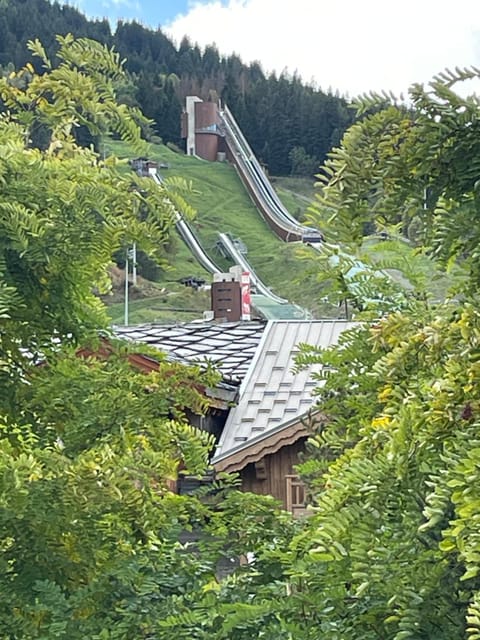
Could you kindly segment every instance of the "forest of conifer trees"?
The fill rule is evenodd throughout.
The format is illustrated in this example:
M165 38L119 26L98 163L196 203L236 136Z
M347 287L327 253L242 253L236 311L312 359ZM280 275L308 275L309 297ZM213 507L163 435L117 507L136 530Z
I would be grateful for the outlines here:
M154 31L135 22L118 22L114 31L107 20L89 20L73 7L46 0L4 0L0 4L0 63L3 73L24 65L30 57L25 43L36 37L42 42L48 55L54 58L55 36L70 33L77 37L89 37L116 49L124 59L130 82L120 93L121 100L138 107L154 122L154 133L164 141L180 145L180 118L185 96L195 94L205 100L221 99L228 104L254 151L272 175L313 174L323 162L329 150L340 141L343 133L352 122L353 116L345 99L303 83L297 76L265 74L258 62L246 66L237 55L223 56L213 44L204 49L184 38L178 47L159 29Z

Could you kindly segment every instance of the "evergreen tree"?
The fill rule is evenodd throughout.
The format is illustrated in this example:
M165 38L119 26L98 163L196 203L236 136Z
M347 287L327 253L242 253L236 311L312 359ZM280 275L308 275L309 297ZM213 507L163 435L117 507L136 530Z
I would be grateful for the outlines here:
M203 53L197 45L184 38L177 49L160 29L154 31L134 21L130 22L119 21L113 35L107 20L89 20L73 7L43 0L19 0L0 5L0 65L5 66L12 62L17 68L23 66L29 58L26 45L29 39L40 38L54 65L56 45L54 34L72 33L76 36L92 38L108 46L114 45L126 62L125 68L131 75L132 83L140 82L137 98L140 107L155 120L156 129L164 141L179 142L179 122L173 121L180 114L186 95L196 95L205 100L222 98L230 107L255 152L269 165L272 172L288 174L292 170L287 157L294 146L302 146L310 156L323 160L332 143L338 141L346 127L351 123L351 115L347 112L344 101L337 97L329 96L331 103L326 114L324 106L327 96L311 87L302 85L298 78L267 79L258 63L246 66L237 55L221 56L215 45L207 46ZM158 77L179 77L174 84L159 82ZM40 61L33 61L37 73L43 72ZM275 99L271 92L279 90L283 97ZM166 91L161 100L158 91ZM147 81L152 83L149 96ZM129 103L134 104L130 93ZM285 99L283 111L281 99ZM280 115L281 125L276 121Z

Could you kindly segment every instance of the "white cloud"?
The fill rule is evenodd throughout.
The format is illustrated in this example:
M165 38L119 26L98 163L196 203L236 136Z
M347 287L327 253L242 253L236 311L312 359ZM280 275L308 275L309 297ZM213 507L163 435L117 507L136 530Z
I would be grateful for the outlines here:
M140 11L141 7L140 3L136 0L103 0L102 6L108 9L113 8L118 9L119 7L123 7L134 10Z
M447 67L480 65L480 5L477 0L405 0L393 2L388 0L229 0L223 3L217 0L205 3L193 3L188 13L179 17L162 29L179 43L184 35L201 46L215 43L222 54L237 53L246 64L258 59L266 72L297 72L305 82L314 82L323 89L331 88L352 95L371 90L391 90L396 93L404 92L414 82L428 82L432 76Z

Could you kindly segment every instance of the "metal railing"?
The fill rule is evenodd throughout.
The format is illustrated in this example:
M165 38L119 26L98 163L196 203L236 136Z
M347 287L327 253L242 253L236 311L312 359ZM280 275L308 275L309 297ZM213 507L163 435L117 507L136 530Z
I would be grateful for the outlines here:
M287 300L278 296L271 291L256 275L249 263L235 245L228 234L219 232L220 241L227 252L236 264L240 265L243 270L249 272L251 284L255 291L263 295L280 304L284 304L288 302Z
M226 104L220 114L227 144L228 144L238 169L244 181L262 204L263 213L285 232L285 237L288 241L289 236L301 238L305 235L312 239L315 234L320 239L321 235L317 230L301 225L287 210L273 188L264 171L247 142L241 130Z

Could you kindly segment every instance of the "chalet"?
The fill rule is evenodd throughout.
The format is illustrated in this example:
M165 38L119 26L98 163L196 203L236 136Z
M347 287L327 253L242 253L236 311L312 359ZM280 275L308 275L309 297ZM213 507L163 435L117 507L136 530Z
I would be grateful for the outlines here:
M196 322L174 325L144 325L115 328L118 337L148 344L190 362L216 364L223 377L223 383L236 390L235 399L218 419L214 429L210 428L217 438L217 445L211 462L216 472L236 472L240 475L243 490L261 494L270 494L280 500L285 508L297 515L305 512L304 488L294 472L309 432L305 422L321 418L320 410L315 407L312 392L318 383L312 379L312 374L319 370L319 365L313 365L299 371L294 370L294 362L301 343L327 348L337 343L342 332L355 324L342 320L280 320L218 323L212 322Z
M312 365L299 371L294 370L295 358L299 351L299 344L305 343L325 348L337 343L341 333L353 324L342 320L323 320L301 321L286 320L269 322L263 334L261 343L241 384L239 402L230 411L212 461L213 466L217 471L238 472L242 480L242 489L256 493L273 495L281 501L286 509L296 514L303 513L305 505L302 485L294 472L309 433L306 421L318 419L319 411L315 410L312 392L318 382L312 379L312 374L319 371L319 365Z

